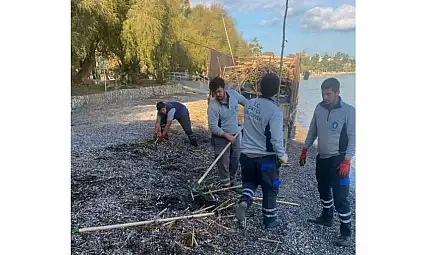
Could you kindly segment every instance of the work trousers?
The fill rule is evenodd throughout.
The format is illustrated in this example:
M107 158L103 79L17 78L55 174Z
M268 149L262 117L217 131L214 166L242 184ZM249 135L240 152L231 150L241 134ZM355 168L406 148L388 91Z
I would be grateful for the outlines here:
M231 183L235 184L235 176L238 169L239 164L241 140L241 134L235 140L235 142L231 144L220 159L218 160L217 165L219 172L219 177L221 185L225 187L230 187ZM226 138L217 136L212 134L212 144L214 148L215 154L216 158L228 144L230 142Z
M194 139L195 139L195 136L193 132L191 127L191 123L189 113L187 110L184 114L177 118L176 119L180 124L187 136L188 136L189 140ZM160 121L161 127L161 132L163 132L167 122L167 116L165 115L163 116L161 116L161 123Z
M342 177L339 173L338 166L343 162L345 155L341 155L323 159L318 155L316 159L316 177L318 184L318 189L323 209L322 212L322 216L327 219L332 220L334 212L334 206L338 212L341 223L340 228L341 235L347 236L351 235L351 211L348 199L349 189L349 176Z
M259 184L261 186L263 195L262 210L264 223L270 221L274 221L277 217L276 208L276 201L279 190L280 181L279 176L279 170L280 164L277 156L273 155L251 158L242 153L240 160L242 171L242 185L243 191L240 202L246 202L250 206L252 202L252 199Z

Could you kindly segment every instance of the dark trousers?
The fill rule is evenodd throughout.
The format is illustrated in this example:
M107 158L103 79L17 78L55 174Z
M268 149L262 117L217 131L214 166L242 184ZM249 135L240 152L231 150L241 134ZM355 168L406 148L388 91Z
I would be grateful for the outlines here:
M191 127L191 123L189 113L187 110L186 112L176 119L180 124L186 134L190 140L193 139L195 139L195 136L193 132ZM161 127L161 132L163 132L167 122L167 117L168 116L165 115L161 116L161 123L160 121Z
M318 189L323 209L322 212L322 216L330 220L333 218L334 210L334 206L338 212L341 224L340 229L341 234L347 236L351 235L351 211L348 199L349 189L349 176L344 177L340 176L337 167L343 162L345 155L341 155L328 158L322 160L318 155L316 159L316 177L318 184Z
M279 190L280 181L279 176L279 168L280 164L276 155L270 155L261 157L251 158L247 157L245 154L241 154L240 158L240 162L242 170L243 193L240 202L244 201L250 206L252 202L252 199L259 184L261 186L263 195L262 210L264 223L268 221L272 221L277 218L276 207L276 200Z
M232 185L230 184L235 184L235 178L237 170L238 170L240 154L241 136L240 134L231 145L225 152L222 157L218 160L217 164L219 172L219 177L221 185L225 187ZM230 142L226 138L217 136L216 135L212 135L211 141L214 148L215 154L216 158L228 144Z

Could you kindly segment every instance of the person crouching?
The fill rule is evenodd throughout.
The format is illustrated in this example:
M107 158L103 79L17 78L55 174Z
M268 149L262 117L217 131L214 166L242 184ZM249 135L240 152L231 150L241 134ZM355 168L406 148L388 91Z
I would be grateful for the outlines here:
M188 137L191 145L197 147L198 145L197 141L191 127L191 123L190 119L189 112L186 106L178 102L158 102L156 106L158 112L157 119L155 124L154 137L160 141L168 138L167 133L171 125L173 120L176 119L180 124L184 131ZM159 133L160 127L161 129L161 133Z

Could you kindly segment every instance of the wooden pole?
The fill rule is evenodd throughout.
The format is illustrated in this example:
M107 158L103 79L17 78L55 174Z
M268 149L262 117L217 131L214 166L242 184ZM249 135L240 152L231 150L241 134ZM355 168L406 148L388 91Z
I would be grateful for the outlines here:
M222 16L223 23L227 39L230 51L231 56L232 58L233 64L235 68L236 77L237 81L237 86L241 85L239 83L238 74L236 68L236 66L232 50L229 38L227 31L227 30L224 17Z
M120 224L103 226L93 227L84 228L80 229L77 229L73 232L81 233L85 232L89 232L119 228L133 227L136 226L145 225L153 223L168 222L177 220L184 219L198 218L212 216L216 214L214 213L202 213L204 214L199 214L182 216L170 218L159 219L137 222Z
M217 58L219 69L220 72L219 77L223 77L222 72L222 70L220 64L219 56L217 56Z
M279 80L279 87L278 100L278 104L279 106L280 95L281 81L282 77L281 72L282 74L283 62L283 56L285 44L285 30L286 20L288 8L288 0L286 0L286 4L285 13L283 21L283 35L281 51L280 62Z

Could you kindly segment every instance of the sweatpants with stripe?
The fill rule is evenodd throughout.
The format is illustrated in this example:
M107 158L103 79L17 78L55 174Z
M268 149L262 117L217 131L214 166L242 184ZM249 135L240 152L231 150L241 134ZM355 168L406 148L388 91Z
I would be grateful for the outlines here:
M339 171L337 167L343 162L345 155L341 155L323 159L318 155L316 159L316 177L318 184L318 189L323 209L322 214L323 217L332 220L334 212L334 206L338 213L340 220L340 231L341 235L347 236L351 235L351 211L348 199L349 191L349 176L344 177L340 176Z
M191 123L189 113L187 110L186 112L176 119L179 123L186 134L190 140L193 139L195 139L195 136L193 132L191 127ZM167 117L168 116L164 115L160 117L162 118L161 119L160 123L161 127L161 132L163 132L163 131L166 126L167 121Z
M277 217L276 208L276 201L279 190L280 181L279 176L279 168L280 164L277 155L271 155L251 158L242 153L240 158L240 162L242 170L242 185L243 191L240 202L244 201L250 206L252 202L256 189L260 185L262 189L263 197L262 206L262 210L264 223L275 220Z
M231 145L225 152L222 157L218 160L217 165L219 172L219 176L220 182L222 186L227 187L231 185L231 182L235 182L235 176L239 166L241 139L241 135L239 135ZM226 138L217 136L212 134L211 142L214 148L215 154L216 158L228 144L230 142Z

